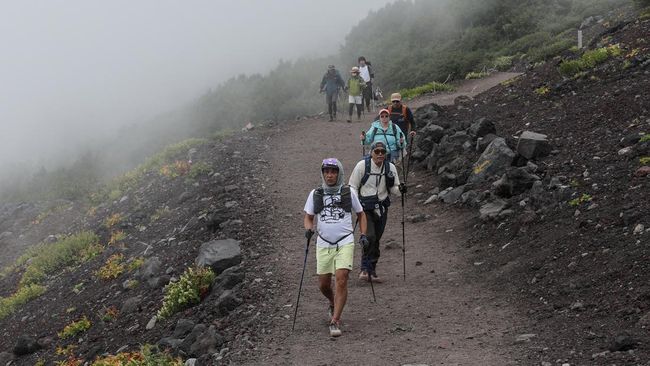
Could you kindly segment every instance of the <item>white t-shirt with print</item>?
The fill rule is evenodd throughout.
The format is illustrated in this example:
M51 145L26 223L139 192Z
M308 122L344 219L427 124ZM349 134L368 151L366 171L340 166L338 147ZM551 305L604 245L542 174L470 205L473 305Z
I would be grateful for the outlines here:
M369 68L366 64L365 66L359 66L360 75L363 79L365 82L369 82L371 78L370 77Z
M305 213L315 216L314 221L316 225L316 232L318 233L317 246L326 248L336 246L337 240L339 247L345 245L354 243L352 216L350 212L346 212L341 208L332 204L340 202L341 197L340 194L331 195L323 194L323 209L320 213L315 215L313 200L314 190L312 190L309 195L305 204L304 209ZM361 213L363 208L355 192L351 190L352 210L357 213ZM328 241L334 244L327 243Z

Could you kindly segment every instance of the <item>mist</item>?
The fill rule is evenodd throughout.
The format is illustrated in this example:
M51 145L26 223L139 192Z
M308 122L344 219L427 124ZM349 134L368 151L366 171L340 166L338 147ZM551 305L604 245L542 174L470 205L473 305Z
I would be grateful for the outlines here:
M240 74L266 73L281 60L329 55L338 51L348 31L373 10L382 7L390 1L362 0L351 2L339 0L308 2L281 0L272 2L260 1L110 1L54 0L46 2L6 2L0 15L0 181L18 169L25 171L72 162L82 151L99 146L122 126L136 124L182 107L228 78Z

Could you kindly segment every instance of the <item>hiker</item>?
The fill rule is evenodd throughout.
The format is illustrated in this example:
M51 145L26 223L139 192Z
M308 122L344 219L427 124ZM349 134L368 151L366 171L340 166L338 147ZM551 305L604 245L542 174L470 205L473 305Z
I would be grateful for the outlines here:
M360 120L362 111L363 111L362 96L363 91L366 86L364 80L360 77L359 72L359 68L355 66L350 70L351 76L347 82L347 88L349 96L349 116L346 122L350 123L352 118L353 111L356 104L358 120Z
M366 85L366 87L363 91L362 95L367 111L370 112L370 105L373 95L372 82L374 78L374 73L370 63L366 60L364 56L360 56L358 59L359 74L364 81Z
M390 202L389 193L396 195L406 192L406 186L400 183L397 170L395 165L386 160L387 149L385 143L381 141L376 141L371 144L370 155L357 163L350 177L349 184L350 188L360 199L363 209L366 214L367 226L366 235L370 245L363 251L359 279L379 283L384 282L377 274L376 269L380 254L380 241L386 225Z
M415 126L413 114L409 107L401 103L402 98L400 93L392 93L391 96L391 104L388 108L389 113L391 121L399 126L403 132L407 133L410 136L415 136Z
M329 119L330 122L336 120L337 110L337 103L339 88L344 89L345 87L345 83L339 72L334 65L329 65L327 70L322 79L320 86L320 93L326 92L326 103L328 107Z
M368 240L366 236L366 216L356 193L351 190L349 186L344 185L344 173L342 164L335 158L324 159L321 165L321 174L322 184L310 192L305 205L304 228L307 230L305 234L308 240L312 234L317 233L317 271L320 291L329 301L328 314L330 318L329 330L332 337L341 336L340 320L342 312L347 300L347 285L349 274L353 267L354 255L354 229L352 223L352 210L356 213L361 235L359 241L362 247L368 247ZM331 284L332 274L334 274L336 288L333 292Z
M383 141L388 149L389 158L388 161L395 162L399 159L399 152L401 149L405 149L407 143L404 134L398 125L392 122L389 117L390 113L388 109L383 109L379 112L377 120L373 121L368 131L362 131L360 138L363 145L369 145L376 141Z

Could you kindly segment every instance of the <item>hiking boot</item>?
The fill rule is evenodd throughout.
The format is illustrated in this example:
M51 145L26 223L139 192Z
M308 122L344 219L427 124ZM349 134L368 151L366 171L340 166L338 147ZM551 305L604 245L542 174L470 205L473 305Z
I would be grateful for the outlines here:
M340 325L340 322L341 321L332 319L331 324L330 322L329 328L330 336L333 337L338 337L342 335L342 333Z
M365 271L361 271L359 275L359 280L366 281L368 281L368 273Z
M383 279L379 277L375 274L374 273L371 277L373 283L383 283L384 281Z
M346 121L347 123L351 123L351 119L347 119Z
M332 122L334 120L332 116L330 114L329 122Z

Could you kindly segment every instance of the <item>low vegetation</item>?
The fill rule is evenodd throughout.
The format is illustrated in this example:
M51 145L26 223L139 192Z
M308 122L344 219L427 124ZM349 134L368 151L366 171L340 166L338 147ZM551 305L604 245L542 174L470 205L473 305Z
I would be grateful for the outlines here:
M185 363L179 358L175 358L165 352L161 352L154 346L145 345L139 352L125 352L110 356L99 357L90 365L95 366L174 366L181 366Z
M161 318L166 318L186 308L199 303L208 293L216 276L209 267L195 268L190 267L183 273L178 281L168 284L165 288L165 294L162 306L157 315Z
M84 317L65 326L63 330L58 333L59 338L66 339L77 335L87 330L91 327L91 323L85 315Z
M20 287L39 283L48 275L54 274L64 268L84 262L96 256L100 250L99 239L94 233L87 231L65 237L54 243L45 245L41 245L34 250L33 255L26 268L20 281Z
M19 307L33 299L38 297L45 292L46 288L43 286L36 284L30 284L20 288L20 289L13 294L8 297L4 298L0 298L0 320L5 318L11 314L19 308Z
M574 60L566 60L561 63L559 67L560 73L565 76L574 76L579 73L590 70L609 59L609 58L621 55L621 50L619 44L609 46L587 51L578 59Z
M477 71L473 71L468 73L467 74L465 77L466 80L475 79L480 79L489 76L489 73L484 71L480 71L476 72Z
M436 82L432 82L416 87L409 89L404 89L400 90L400 94L401 94L403 98L410 99L427 93L442 92L449 91L453 91L454 89L452 85Z
M570 201L569 200L569 205L572 206L578 206L586 202L590 202L592 199L592 197L588 194L582 194L581 196Z
M114 279L120 276L125 270L125 264L123 263L124 257L122 254L114 254L108 258L105 264L97 271L97 275L100 279L107 280Z

